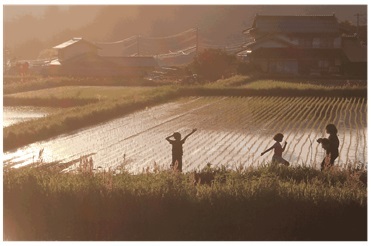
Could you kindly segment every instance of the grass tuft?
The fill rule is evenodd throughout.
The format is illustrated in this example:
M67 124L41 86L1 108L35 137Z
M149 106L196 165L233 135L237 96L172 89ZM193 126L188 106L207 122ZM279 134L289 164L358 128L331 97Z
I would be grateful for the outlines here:
M110 170L93 172L88 158L83 158L78 165L87 167L76 174L68 173L61 174L50 168L34 168L4 169L4 240L86 240L123 241L138 240L142 241L195 240L252 240L256 241L271 240L311 240L352 241L367 240L367 185L364 178L368 173L364 170L334 170L323 172L307 167L289 167L265 165L261 167L232 170L224 168L204 170L197 173L212 173L214 178L210 184L194 183L194 173L177 173L156 168L153 172L132 175L124 171Z

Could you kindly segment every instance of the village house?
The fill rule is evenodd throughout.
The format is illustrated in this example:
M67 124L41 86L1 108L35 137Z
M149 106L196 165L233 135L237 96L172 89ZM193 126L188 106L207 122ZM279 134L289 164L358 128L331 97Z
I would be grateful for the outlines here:
M100 47L82 38L74 38L67 41L54 47L52 47L58 51L58 58L52 61L48 65L48 69L46 73L54 75L90 76L119 76L136 77L144 75L158 66L156 60L152 57L147 56L129 57L113 56L115 57L106 56L102 56L98 54Z
M97 54L99 47L81 38L72 38L72 39L65 42L54 47L52 47L58 51L58 59L61 63L62 62L75 57L79 55L86 54Z
M247 39L251 41L246 44L243 51L238 54L246 60L255 64L263 73L293 75L337 75L343 73L343 66L347 58L342 48L342 38L337 19L334 15L320 16L282 16L256 15L251 27L243 31Z
M361 43L357 35L350 36L342 36L342 48L347 58L344 62L344 74L363 79L367 78L367 46Z

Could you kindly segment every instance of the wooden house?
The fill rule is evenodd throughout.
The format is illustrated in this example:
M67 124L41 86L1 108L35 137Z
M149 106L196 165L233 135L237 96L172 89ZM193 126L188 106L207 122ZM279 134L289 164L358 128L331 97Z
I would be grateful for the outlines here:
M256 15L253 22L252 27L243 31L247 38L250 42L245 45L244 50L238 55L246 57L248 61L255 63L260 68L263 73L275 74L298 75L340 74L345 57L341 45L341 35L338 22L335 15L321 16L282 16Z
M72 39L65 42L54 47L52 47L58 51L58 59L61 63L62 62L80 55L85 54L97 54L99 47L90 42L87 41L81 38L72 38Z
M92 43L80 38L74 38L70 40L54 47L54 48L58 50L58 59L49 64L49 71L54 71L49 73L54 75L58 74L60 75L83 76L104 76L108 77L113 76L122 76L137 77L145 75L148 72L154 69L158 66L154 57L143 56L133 57L109 56L102 56L98 54L99 47Z

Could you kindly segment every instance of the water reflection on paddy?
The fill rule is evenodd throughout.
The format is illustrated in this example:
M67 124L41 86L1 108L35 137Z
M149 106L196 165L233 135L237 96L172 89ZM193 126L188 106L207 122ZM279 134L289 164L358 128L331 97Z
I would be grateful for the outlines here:
M184 136L194 128L199 130L184 143L183 170L188 171L204 167L208 163L215 165L227 165L231 167L257 165L269 162L273 153L269 153L261 157L260 153L271 146L274 142L272 138L275 133L282 132L288 145L283 157L294 165L304 164L318 167L325 154L315 139L327 136L324 131L326 125L330 121L338 126L340 145L340 156L335 163L360 163L367 164L367 139L366 104L354 102L357 106L327 107L321 107L332 99L322 99L321 103L312 107L308 107L308 114L304 113L302 105L291 105L290 99L280 98L241 98L205 97L201 98L188 98L154 107L92 127L87 128L51 139L46 141L34 143L17 150L4 153L4 164L16 167L31 164L39 158L39 151L43 149L42 159L46 162L60 161L65 162L77 160L82 156L91 155L96 167L109 168L115 168L123 165L131 172L140 172L148 167L152 168L155 164L168 168L171 162L171 146L164 138L177 131ZM77 167L72 165L69 170ZM321 119L321 115L327 115Z
M51 111L50 108L38 107L21 106L13 107L6 106L4 107L3 108L3 127L5 127L18 123L30 120L35 119L49 115Z

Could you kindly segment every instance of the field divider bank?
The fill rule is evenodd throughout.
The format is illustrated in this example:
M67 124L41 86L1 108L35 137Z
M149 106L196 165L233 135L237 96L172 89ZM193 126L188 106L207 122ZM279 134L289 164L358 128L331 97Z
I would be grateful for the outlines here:
M338 97L351 98L356 97L367 98L367 89L361 88L342 88L320 89L297 89L285 88L263 89L239 88L218 88L196 87L184 87L180 89L182 96L244 96L242 97L251 96L268 96L291 97Z
M168 87L166 88L156 89L137 97L111 100L107 100L100 103L96 103L78 107L69 108L60 113L52 115L42 118L21 123L4 128L3 133L4 152L16 148L38 141L45 140L49 138L57 136L61 134L72 132L83 128L102 123L115 118L120 117L145 108L160 104L179 98L179 91L173 88Z
M342 88L338 89L325 90L317 89L297 90L293 89L260 89L238 88L217 88L195 87L178 87L162 86L149 91L144 92L138 96L127 98L107 100L97 103L93 103L78 107L69 108L60 113L51 115L43 118L21 123L4 128L3 135L4 151L8 151L12 149L21 147L34 142L43 140L90 126L105 122L112 119L123 116L138 110L168 102L182 97L205 96L217 96L221 97L230 96L242 97L259 96L286 97L341 97L350 98L354 97L367 98L367 90L358 88L346 89ZM47 99L52 102L54 98ZM6 100L4 105L6 107Z

